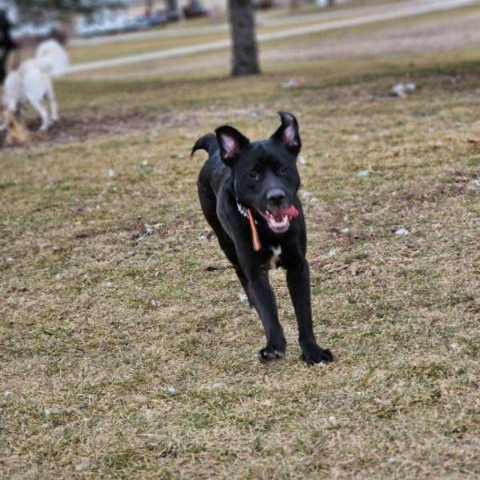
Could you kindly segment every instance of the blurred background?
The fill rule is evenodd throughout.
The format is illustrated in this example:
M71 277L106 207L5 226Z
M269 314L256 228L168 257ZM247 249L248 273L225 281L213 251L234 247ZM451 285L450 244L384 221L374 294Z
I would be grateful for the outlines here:
M54 38L69 48L73 66L71 74L84 74L79 77L136 77L156 73L166 74L179 73L196 75L206 69L224 74L227 68L234 75L258 73L262 66L283 63L295 64L310 59L354 58L454 50L478 40L478 2L470 0L265 0L240 1L202 0L32 0L1 0L0 17L3 33L0 39L5 50L4 58L5 68L13 68L30 55L33 48L45 39ZM174 64L170 59L189 56L190 64L177 60ZM411 17L424 20L423 25L413 24ZM132 71L131 64L142 65ZM259 52L258 43L266 44Z

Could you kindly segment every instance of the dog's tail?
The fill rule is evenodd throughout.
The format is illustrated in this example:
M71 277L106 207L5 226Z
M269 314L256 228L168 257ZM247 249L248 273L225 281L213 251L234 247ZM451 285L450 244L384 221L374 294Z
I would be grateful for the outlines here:
M35 57L42 70L49 73L55 77L65 74L69 67L69 58L65 49L55 40L51 39L52 40L47 40L39 44L36 50Z
M216 150L218 149L218 145L216 137L213 133L208 133L197 140L193 147L191 153L191 157L198 150L205 150L210 155Z

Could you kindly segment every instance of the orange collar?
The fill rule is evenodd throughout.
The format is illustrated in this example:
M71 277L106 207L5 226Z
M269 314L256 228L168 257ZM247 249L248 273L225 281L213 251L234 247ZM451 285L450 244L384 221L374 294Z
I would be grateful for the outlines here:
M237 207L240 214L248 219L251 232L253 247L255 252L259 251L262 247L260 242L256 225L256 222L250 209L244 206L237 202Z
M259 251L261 248L261 244L259 238L258 233L253 215L251 212L251 210L247 208L248 209L246 209L250 226L252 238L253 247L255 252Z

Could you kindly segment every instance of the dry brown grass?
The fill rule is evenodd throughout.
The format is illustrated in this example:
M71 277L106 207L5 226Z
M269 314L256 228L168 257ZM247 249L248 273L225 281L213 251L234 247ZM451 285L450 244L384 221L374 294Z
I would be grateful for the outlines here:
M472 479L480 476L479 303L480 150L467 140L480 137L479 102L480 67L468 53L447 57L400 58L393 62L340 62L303 68L301 87L284 89L292 71L279 71L256 78L233 80L218 78L173 82L153 80L122 82L65 82L57 85L70 135L32 143L30 147L3 150L0 159L1 230L0 411L0 477L9 479L184 478L253 478ZM285 360L267 368L255 360L264 338L257 317L238 297L241 288L214 240L203 238L209 231L199 209L194 186L203 155L188 159L195 138L223 123L233 123L252 138L262 138L277 128L276 110L288 109L299 116L306 164L300 166L308 226L316 330L321 343L335 352L338 361L325 368L306 368L299 360L295 322L281 270L272 274L290 349ZM405 100L383 96L397 80L414 80L420 88ZM76 136L73 119L80 116L93 125L87 135ZM105 118L118 118L117 128L101 129ZM404 226L409 235L395 235Z

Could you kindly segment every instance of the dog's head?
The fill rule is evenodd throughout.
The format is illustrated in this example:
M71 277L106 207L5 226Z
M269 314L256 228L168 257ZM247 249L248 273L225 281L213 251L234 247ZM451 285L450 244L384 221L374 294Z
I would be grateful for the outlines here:
M216 131L217 140L223 162L232 169L235 192L238 202L251 210L256 217L265 221L271 231L275 233L282 233L288 230L290 226L290 221L298 216L298 212L293 204L300 185L300 179L296 164L296 160L301 147L298 123L293 114L285 112L279 112L281 123L280 127L266 140L252 142L236 129L229 126L219 127Z

